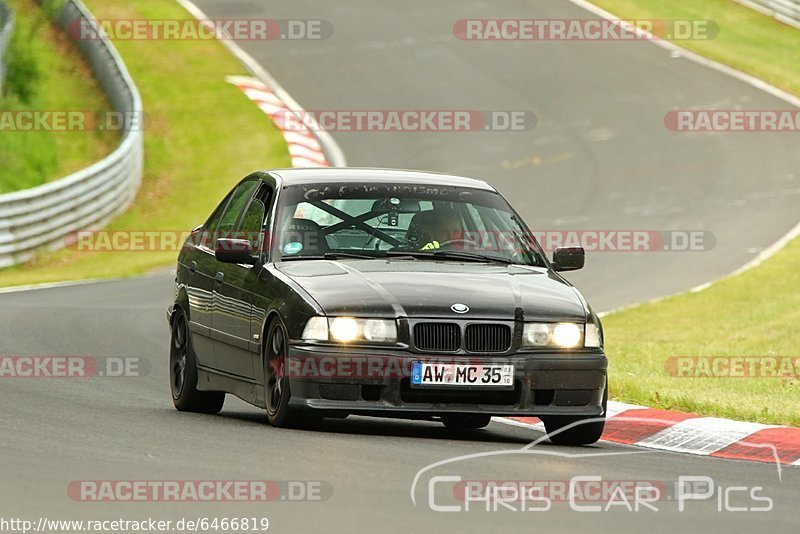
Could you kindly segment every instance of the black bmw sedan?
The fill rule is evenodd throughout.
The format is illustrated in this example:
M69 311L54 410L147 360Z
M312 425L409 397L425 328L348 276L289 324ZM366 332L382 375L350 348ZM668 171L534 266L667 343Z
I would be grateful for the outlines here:
M553 443L588 444L599 440L604 427L607 396L607 365L600 322L579 291L558 273L584 266L584 250L576 247L556 249L550 260L520 217L494 188L482 181L437 173L374 169L277 169L252 174L240 182L202 225L193 230L179 254L173 305L167 310L171 334L170 372L172 396L177 410L214 413L221 410L227 393L266 409L270 424L289 427L319 417L345 417L352 414L437 420L451 428L480 428L488 425L492 416L540 416Z

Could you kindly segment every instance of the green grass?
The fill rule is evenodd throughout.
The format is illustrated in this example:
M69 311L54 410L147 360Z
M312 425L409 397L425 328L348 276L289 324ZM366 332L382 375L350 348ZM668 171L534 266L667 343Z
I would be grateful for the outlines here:
M758 422L800 426L800 380L796 378L700 378L674 377L665 367L669 358L679 356L767 356L800 357L800 279L800 239L795 241L757 268L719 282L702 292L684 294L655 303L647 304L612 314L604 319L606 347L611 367L612 393L615 400Z
M757 268L719 282L703 292L685 294L612 314L604 320L606 347L611 367L611 393L615 400L734 419L800 426L800 381L796 378L681 378L672 376L665 367L669 358L680 356L800 356L800 240L794 240L789 246ZM595 4L624 19L712 19L720 25L720 34L713 40L677 41L680 46L759 77L789 92L800 95L800 32L729 0L592 0Z
M800 94L800 30L778 22L769 16L756 12L730 0L591 0L594 4L623 19L647 19L712 20L720 26L720 32L715 38L704 40L678 40L676 44L709 58L751 74L791 93Z
M89 68L75 48L58 28L42 18L42 11L33 0L6 0L7 4L16 12L16 27L8 54L8 76L3 88L4 96L0 100L0 110L18 111L41 110L106 110L110 108L104 94L90 76ZM115 132L83 131L62 132L54 131L2 131L0 135L0 193L32 187L70 174L109 154L118 142L120 136Z
M247 74L240 64L220 43L213 41L121 41L116 44L142 94L146 117L145 142L145 175L141 189L132 208L112 222L108 230L134 230L185 231L202 222L236 182L255 169L291 166L288 152L282 136L263 113L235 87L225 82L226 75ZM80 252L67 249L52 253L42 254L30 263L0 271L0 286L89 278L131 276L174 264L177 252ZM91 0L86 3L98 19L151 18L172 19L192 17L174 2L162 0Z

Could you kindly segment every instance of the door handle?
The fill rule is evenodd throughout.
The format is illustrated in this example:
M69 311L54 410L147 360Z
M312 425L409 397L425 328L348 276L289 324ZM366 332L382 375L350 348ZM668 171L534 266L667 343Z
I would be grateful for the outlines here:
M217 272L215 276L215 280L219 282L222 282L224 279L224 273L222 272Z
M191 272L196 272L197 266L197 262L195 261L191 261L189 267Z

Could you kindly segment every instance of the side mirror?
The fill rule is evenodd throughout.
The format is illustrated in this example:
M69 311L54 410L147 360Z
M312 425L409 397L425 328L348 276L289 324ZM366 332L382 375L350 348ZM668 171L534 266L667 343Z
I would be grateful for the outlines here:
M238 239L218 238L215 244L215 256L218 261L225 263L245 264L250 265L255 264L257 259L254 255L254 251L250 241L243 239Z
M556 271L570 271L582 269L585 264L585 250L581 247L557 247L553 254L553 264Z

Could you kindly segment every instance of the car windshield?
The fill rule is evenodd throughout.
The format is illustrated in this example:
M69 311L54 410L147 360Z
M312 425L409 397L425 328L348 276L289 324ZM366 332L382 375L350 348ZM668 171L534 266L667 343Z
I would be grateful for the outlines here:
M379 258L401 256L442 260L496 262L545 267L546 263L540 248L520 218L500 195L494 192L462 187L417 184L369 183L324 183L286 186L280 196L273 256L285 261L322 258L355 257Z

